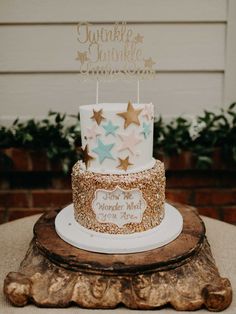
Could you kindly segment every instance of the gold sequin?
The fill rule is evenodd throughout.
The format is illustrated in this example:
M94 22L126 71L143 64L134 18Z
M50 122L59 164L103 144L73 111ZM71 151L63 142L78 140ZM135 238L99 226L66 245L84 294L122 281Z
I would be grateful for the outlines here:
M164 164L157 159L155 165L151 169L136 173L126 174L99 174L83 170L80 165L80 160L74 165L72 173L72 182L73 200L75 211L75 218L80 224L89 229L104 233L117 234L128 234L148 230L160 224L164 216L165 190L165 173ZM147 207L144 213L141 223L129 223L121 227L111 223L101 223L96 220L95 214L92 208L92 203L96 190L99 189L113 190L117 186L125 190L136 188L140 189L144 198L147 203Z

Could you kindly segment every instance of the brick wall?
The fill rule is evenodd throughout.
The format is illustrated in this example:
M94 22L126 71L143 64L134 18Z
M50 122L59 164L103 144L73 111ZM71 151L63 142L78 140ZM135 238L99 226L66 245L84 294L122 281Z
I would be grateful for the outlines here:
M54 163L50 163L43 154L30 153L23 150L11 149L3 151L14 161L12 169L7 169L3 162L0 162L0 223L62 207L72 202L70 175L64 175L60 169L59 165ZM166 196L169 201L184 203L189 204L198 208L200 214L219 219L231 223L236 224L236 169L228 169L218 162L218 166L211 170L202 170L192 169L192 164L187 157L184 155L177 158L165 159L167 183Z

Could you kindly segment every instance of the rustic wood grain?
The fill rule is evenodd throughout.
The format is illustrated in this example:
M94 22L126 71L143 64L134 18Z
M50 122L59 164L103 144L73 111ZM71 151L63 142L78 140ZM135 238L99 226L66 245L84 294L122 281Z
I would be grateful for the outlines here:
M112 274L117 273L144 271L148 271L162 267L171 268L176 262L180 262L187 257L191 255L199 249L202 243L205 233L205 228L203 222L195 212L189 208L184 208L178 207L184 218L183 225L183 231L177 239L169 244L160 248L139 253L125 254L108 254L96 253L76 248L60 239L55 231L54 222L57 213L53 212L43 215L34 226L35 244L47 258L58 265L67 268L77 270L83 270L104 271L108 273L112 272Z
M7 275L4 285L4 291L8 299L16 306L23 306L30 302L42 307L67 307L73 302L80 306L88 308L113 308L120 304L133 309L152 309L169 304L177 310L195 310L204 306L210 311L221 311L231 304L232 296L232 289L229 280L225 278L221 278L211 253L210 247L205 236L205 226L193 208L184 206L177 206L184 219L184 227L180 236L174 241L164 247L141 253L131 254L106 254L94 253L75 248L61 240L55 232L54 223L56 212L43 215L36 223L34 229L34 237L18 272L12 272Z

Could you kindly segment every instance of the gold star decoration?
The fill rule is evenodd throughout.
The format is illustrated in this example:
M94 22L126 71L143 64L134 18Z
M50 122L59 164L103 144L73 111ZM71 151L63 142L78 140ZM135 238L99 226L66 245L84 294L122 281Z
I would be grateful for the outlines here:
M90 155L89 154L88 149L88 145L87 143L84 149L81 147L83 162L85 163L86 169L88 169L86 168L90 165L90 161L94 159L96 159Z
M99 111L95 111L93 108L93 117L92 115L91 119L94 119L97 123L99 126L103 119L104 121L105 119L102 115L102 111L104 110L100 109Z
M143 35L142 37L139 33L134 37L135 43L143 43Z
M129 156L128 156L124 159L118 158L120 163L117 167L118 168L119 168L126 171L127 170L129 166L133 165L133 164L129 162Z
M79 60L81 63L82 66L86 61L90 60L89 59L87 55L87 52L83 52L77 51L77 55L76 60Z
M125 130L131 123L137 124L135 125L140 125L140 122L138 117L142 110L142 109L135 110L133 106L130 101L129 101L126 112L118 113L116 114L124 119L125 119L124 126Z
M151 57L148 59L144 59L144 66L147 68L152 69L153 65L157 63L153 61Z

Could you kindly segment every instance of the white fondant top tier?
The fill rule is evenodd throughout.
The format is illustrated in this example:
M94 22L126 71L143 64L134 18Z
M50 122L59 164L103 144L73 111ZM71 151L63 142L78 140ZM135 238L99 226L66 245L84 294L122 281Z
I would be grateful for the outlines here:
M85 105L80 107L81 134L82 140L82 147L84 158L82 165L83 168L93 172L107 174L111 173L116 174L120 174L137 172L152 168L154 164L153 153L153 131L154 109L152 104L134 104L130 103L104 103L96 105Z

